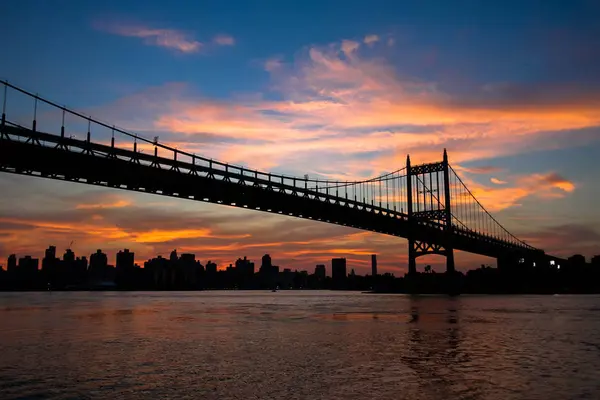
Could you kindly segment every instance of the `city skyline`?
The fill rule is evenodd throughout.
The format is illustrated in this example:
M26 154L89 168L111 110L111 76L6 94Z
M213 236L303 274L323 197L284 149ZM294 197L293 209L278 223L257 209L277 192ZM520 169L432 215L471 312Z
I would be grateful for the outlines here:
M590 39L598 29L584 16L592 2L579 2L568 17L549 5L541 11L534 1L521 7L519 15L488 5L479 9L479 22L455 19L452 25L435 24L446 12L456 16L462 11L438 4L438 9L402 2L396 11L408 20L395 21L373 10L346 9L344 29L334 23L304 34L301 41L294 36L311 18L326 19L339 11L330 3L319 8L309 2L296 11L284 7L246 17L241 3L232 15L215 5L196 10L206 21L199 23L176 8L158 11L153 3L124 6L109 2L102 6L79 5L66 12L35 1L31 7L8 8L1 18L3 35L18 35L20 40L8 44L8 51L16 56L0 69L0 76L99 118L196 153L258 168L299 175L348 179L369 177L401 167L407 152L419 163L438 159L444 146L481 201L513 232L531 244L561 257L581 253L588 258L598 252L600 214L591 204L600 193L594 174L595 155L600 149L599 81L591 72L600 62ZM345 254L361 274L369 271L369 254L380 254L380 269L398 274L406 271L406 240L341 227L225 207L113 190L84 187L39 179L0 175L0 260L12 253L31 254L48 241L65 248L73 240L79 253L91 254L97 247L113 253L123 248L135 248L141 259L178 248L186 252L207 253L212 260L230 259L240 251L257 260L264 253L280 253L290 266L309 258L311 264ZM457 267L463 269L490 260L457 252ZM56 31L47 15L74 22ZM527 56L532 51L545 65L542 75ZM441 256L419 260L419 266L444 264ZM21 24L26 8L34 17ZM512 63L501 62L509 50ZM557 18L564 22L560 30L554 26ZM483 30L487 41L478 38Z
M124 253L133 254L132 265L143 268L145 263L160 258L168 259L174 254L194 256L195 260L204 266L205 264L214 263L217 271L225 271L239 260L255 263L267 256L276 261L268 252L255 259L250 258L245 255L234 256L233 260L221 262L204 257L200 254L182 252L177 249L172 249L168 252L164 254L156 254L147 259L135 259L135 249L124 248L119 250L111 256L100 248L89 254L81 254L72 248L66 248L61 256L61 249L54 245L49 245L45 249L37 251L41 255L40 257L30 254L25 254L9 253L8 258L0 261L0 268L7 272L8 259L12 257L17 261L23 258L37 260L39 264L37 269L41 269L43 259L52 253L51 258L71 258L81 260L85 260L90 265L94 256L101 253L106 259L106 265L114 267L118 264L119 255ZM331 261L337 258L342 258L347 261L348 257L339 256L326 260L321 260L316 264L305 265L301 270L310 271L322 265L325 267L326 276L331 276ZM377 255L373 254L369 254L368 259L370 271L372 271L373 261L377 266ZM278 268L285 269L291 269L284 265L277 265ZM349 263L348 271L356 268ZM272 265L280 264L278 261ZM382 271L382 273L387 273L387 271Z

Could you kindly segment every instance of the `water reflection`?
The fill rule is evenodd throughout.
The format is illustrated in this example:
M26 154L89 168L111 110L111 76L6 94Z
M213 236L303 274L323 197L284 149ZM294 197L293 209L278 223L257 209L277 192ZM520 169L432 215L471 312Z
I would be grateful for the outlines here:
M365 295L350 293L237 293L56 293L0 294L0 398L192 398L215 399L256 398L383 399L432 400L441 399L531 399L600 398L600 358L597 351L600 345L600 314L591 311L600 297L559 298L541 297L420 297Z
M412 296L409 301L410 317L408 334L407 353L401 358L416 376L420 389L426 394L425 398L438 399L449 399L464 398L475 399L480 398L481 393L470 383L470 377L466 377L460 369L460 364L468 362L469 358L468 353L461 347L462 337L460 319L461 303L459 298L441 298Z

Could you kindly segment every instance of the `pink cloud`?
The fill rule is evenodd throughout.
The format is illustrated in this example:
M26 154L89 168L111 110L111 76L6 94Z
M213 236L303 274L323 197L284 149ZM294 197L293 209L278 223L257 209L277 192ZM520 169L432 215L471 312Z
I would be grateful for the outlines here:
M513 90L494 85L484 88L481 103L442 90L438 84L399 75L381 54L363 55L359 49L363 44L353 41L346 41L327 46L313 46L300 53L290 64L277 57L266 61L263 68L270 73L277 100L269 100L260 93L234 97L226 101L207 98L192 92L187 84L171 84L141 92L123 99L111 106L104 118L113 121L109 114L118 115L122 125L144 133L149 137L160 134L161 140L186 150L225 161L245 164L251 168L275 170L345 180L364 178L404 166L406 154L410 152L413 163L441 160L443 147L448 147L451 162L486 208L493 212L518 207L527 198L556 201L567 196L578 187L568 179L554 172L522 176L501 174L505 181L493 177L487 185L469 179L469 173L494 174L502 171L495 167L463 168L463 163L530 151L573 146L598 140L598 136L574 131L600 125L600 112L591 105L589 94L565 96L559 104L537 99L531 104L512 104ZM235 245L250 249L264 245L264 249L285 248L290 258L298 254L308 254L317 242L306 240L310 245L291 240L262 240L257 242L242 239ZM365 247L361 240L372 240L372 236L353 237L347 248L338 244L346 239L336 237L335 244L314 252L323 254L330 250L351 248L367 251L387 248L384 242ZM185 232L185 226L171 230L187 237L203 232ZM157 237L168 237L170 233L160 232ZM220 247L223 255L232 248ZM255 235L255 231L244 224L245 229ZM212 243L201 248L207 252ZM185 243L186 248L194 248L193 244ZM218 230L212 230L210 235L218 235ZM105 210L97 207L94 212Z
M270 72L274 72L279 69L283 67L283 63L280 58L276 57L277 58L271 58L265 61L264 66L265 71Z
M356 51L360 47L360 43L353 41L349 40L345 40L343 41L342 42L341 49L343 53L347 56L349 56Z
M374 34L371 34L364 37L363 42L368 45L371 45L379 41L380 39L378 35Z
M214 37L213 40L217 45L226 46L231 46L235 44L235 39L230 35L225 34L221 34Z
M469 161L518 154L529 148L547 149L597 140L586 135L547 139L550 131L566 131L600 125L600 112L590 105L589 97L572 97L559 106L542 102L536 107L513 107L510 103L489 101L472 104L443 91L435 84L398 76L394 68L379 56L363 57L357 50L360 43L353 41L344 41L334 45L310 47L290 64L276 58L265 61L264 68L273 75L273 88L282 96L281 100L271 101L259 96L218 101L181 94L166 86L162 95L150 94L140 104L141 93L129 107L136 109L141 104L155 111L140 120L151 125L145 129L187 134L191 139L200 135L213 137L208 145L196 146L203 154L223 158L228 161L261 163L255 166L276 167L284 163L289 167L291 159L319 170L319 164L310 159L316 154L326 154L328 168L338 164L348 178L362 176L365 171L384 172L392 166L403 166L406 153L410 153L416 162L439 160L442 148L448 147L453 165ZM376 155L357 162L355 157L367 153Z
M127 25L111 24L95 23L96 27L101 30L117 35L129 37L134 37L143 39L145 44L155 46L167 48L178 51L182 53L196 53L202 48L203 44L184 32L172 29L162 29L146 27L141 25Z

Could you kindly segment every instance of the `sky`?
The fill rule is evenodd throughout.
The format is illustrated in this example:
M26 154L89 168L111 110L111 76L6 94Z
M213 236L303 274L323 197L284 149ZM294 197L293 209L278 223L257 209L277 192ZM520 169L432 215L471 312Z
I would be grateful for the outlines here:
M3 51L0 78L103 121L204 156L267 171L348 180L371 177L403 167L408 153L413 164L440 160L446 147L452 165L485 207L514 235L558 257L580 253L588 257L600 253L598 160L600 138L600 2L594 0L546 1L285 1L106 1L99 2L23 0L3 3L0 24ZM348 257L348 266L363 274L368 271L371 253L379 256L380 271L400 275L407 270L407 240L323 223L229 207L2 173L0 177L0 266L10 253L42 257L45 246L56 245L60 253L69 247L85 257L101 247L113 262L115 252L126 247L135 251L138 264L161 253L165 257L172 250L195 253L203 263L210 259L222 267L245 255L257 262L267 252L280 267L313 271L315 263L330 264L331 257ZM464 270L495 261L457 252L457 268ZM429 255L417 263L443 270L444 258ZM7 100L17 118L30 118L14 98Z

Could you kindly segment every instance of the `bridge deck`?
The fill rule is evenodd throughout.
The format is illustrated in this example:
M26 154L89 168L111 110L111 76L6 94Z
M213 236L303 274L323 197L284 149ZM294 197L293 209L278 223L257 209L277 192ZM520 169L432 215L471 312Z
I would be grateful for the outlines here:
M219 168L211 168L193 163L147 154L91 142L38 132L16 126L4 125L0 139L0 170L5 172L42 177L207 202L274 213L336 224L406 238L410 235L415 239L441 243L447 240L449 234L452 246L456 249L492 257L500 257L510 253L538 253L519 244L504 241L454 226L450 233L442 223L408 218L407 214L372 204L365 204L356 200L317 191L304 185L297 185L295 177L292 184L272 181L270 174L259 174L250 170L230 170Z

